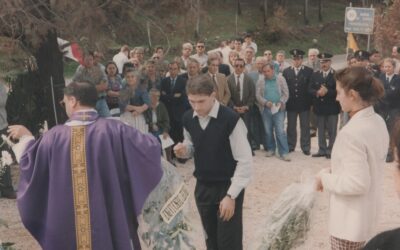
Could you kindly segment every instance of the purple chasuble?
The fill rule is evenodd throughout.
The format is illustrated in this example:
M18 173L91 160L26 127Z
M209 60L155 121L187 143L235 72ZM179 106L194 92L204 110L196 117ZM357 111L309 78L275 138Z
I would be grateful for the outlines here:
M84 118L77 116L72 116L72 120L95 121L91 124L84 126L84 143L89 204L91 249L98 250L131 250L132 241L135 249L141 249L137 233L137 217L141 212L145 200L159 182L162 176L160 146L156 138L151 135L142 134L133 128L115 120L99 118L97 114L90 114ZM74 195L71 165L71 126L59 125L45 133L40 139L30 142L20 161L21 176L18 191L18 207L23 224L45 250L77 249L77 237L75 221Z

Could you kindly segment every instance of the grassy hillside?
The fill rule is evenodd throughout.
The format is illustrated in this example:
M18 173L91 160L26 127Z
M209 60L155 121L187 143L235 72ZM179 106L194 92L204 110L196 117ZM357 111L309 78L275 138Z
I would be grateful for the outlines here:
M267 48L272 49L274 52L279 49L289 50L293 48L307 49L311 47L316 47L324 51L329 51L333 53L345 53L346 39L343 29L344 21L344 13L346 5L345 1L324 1L323 12L323 20L320 24L318 21L318 10L317 1L310 0L309 19L309 25L304 25L303 6L303 1L289 1L286 16L286 24L281 39L274 41L263 32L263 18L261 9L259 3L242 3L242 14L238 20L238 33L242 34L247 31L252 31L255 35L255 40L261 49L260 51ZM209 20L203 22L201 27L204 35L211 42L217 40L235 36L235 16L236 6L227 4L222 5L219 3L214 4L209 3L208 8Z
M283 20L277 24L283 27L279 36L274 33L267 34L263 26L263 14L259 4L263 1L249 0L242 0L242 13L238 18L237 34L236 31L236 8L235 1L231 0L225 0L225 4L221 1L207 1L202 10L202 16L200 24L200 37L206 41L208 50L217 47L219 41L229 38L240 36L249 31L254 34L254 38L259 48L258 56L262 54L263 50L270 49L274 52L280 49L288 51L293 48L299 48L307 51L309 47L314 47L318 48L322 51L329 52L336 54L343 54L346 50L346 35L344 32L344 13L349 1L341 0L331 1L323 0L323 18L322 23L318 21L318 0L309 0L309 24L304 26L303 5L303 1L295 0L288 0L288 8ZM194 35L194 18L176 15L172 12L159 17L165 32L168 36L171 46L167 58L171 59L175 56L180 54L181 46L182 42L190 41L195 42ZM167 48L166 39L159 35L161 33L154 28L152 32L153 45L160 44ZM71 77L77 65L73 62L66 63L66 77ZM143 36L140 40L142 44L136 44L132 42L131 46L143 46L147 47L147 36ZM360 36L362 42L361 47L365 47L366 36ZM107 56L108 60L115 51L110 49ZM152 52L148 51L146 56L150 57Z

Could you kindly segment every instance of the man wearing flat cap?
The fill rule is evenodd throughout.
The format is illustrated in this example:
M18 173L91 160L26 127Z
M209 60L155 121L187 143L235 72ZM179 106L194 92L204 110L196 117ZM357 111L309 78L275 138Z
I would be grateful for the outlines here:
M305 52L299 49L292 49L290 53L293 59L292 66L285 69L282 74L287 83L289 91L289 98L286 105L288 122L287 129L289 152L293 152L295 149L297 141L297 116L300 120L300 145L302 150L305 155L310 155L310 148L311 144L310 137L310 110L312 101L312 97L309 93L308 90L313 70L309 67L302 65Z
M317 153L312 155L314 157L325 157L330 159L331 155L331 151L337 134L338 114L340 113L340 106L336 99L336 81L334 77L334 71L331 67L331 61L332 55L328 53L321 53L318 55L321 65L321 70L313 73L309 87L309 92L313 97L313 110L317 117L318 137L318 143L319 149ZM325 132L327 129L329 137L329 142L327 145L327 140Z

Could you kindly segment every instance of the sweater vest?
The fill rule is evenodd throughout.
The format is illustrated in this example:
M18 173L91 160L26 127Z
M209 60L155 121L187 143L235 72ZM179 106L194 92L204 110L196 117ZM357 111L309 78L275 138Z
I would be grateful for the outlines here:
M191 137L194 148L194 156L195 166L194 175L198 180L208 182L230 181L236 168L237 162L233 157L229 137L234 129L240 117L234 112L228 108L221 105L218 112L217 118L211 118L207 126L204 130L201 127L197 116L193 118L193 110L186 112L183 118L183 124L185 129L187 130Z

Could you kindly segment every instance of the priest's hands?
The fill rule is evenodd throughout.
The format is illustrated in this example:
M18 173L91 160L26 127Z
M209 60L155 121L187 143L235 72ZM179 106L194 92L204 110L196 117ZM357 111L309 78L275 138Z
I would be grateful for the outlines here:
M219 207L219 211L220 217L223 221L228 221L233 217L235 208L235 200L227 196L225 196L220 203Z
M175 154L178 158L185 158L185 157L187 154L187 146L184 144L180 142L175 145L173 149Z
M324 189L321 176L323 174L329 174L331 173L331 169L330 167L326 167L321 170L320 171L316 176L316 178L315 187L316 191L323 192Z
M8 132L10 137L17 140L24 136L32 136L32 133L25 127L21 125L11 125L10 127L9 125L7 132Z
M321 179L321 177L317 176L316 179L315 187L316 191L321 192L323 192L323 185Z

